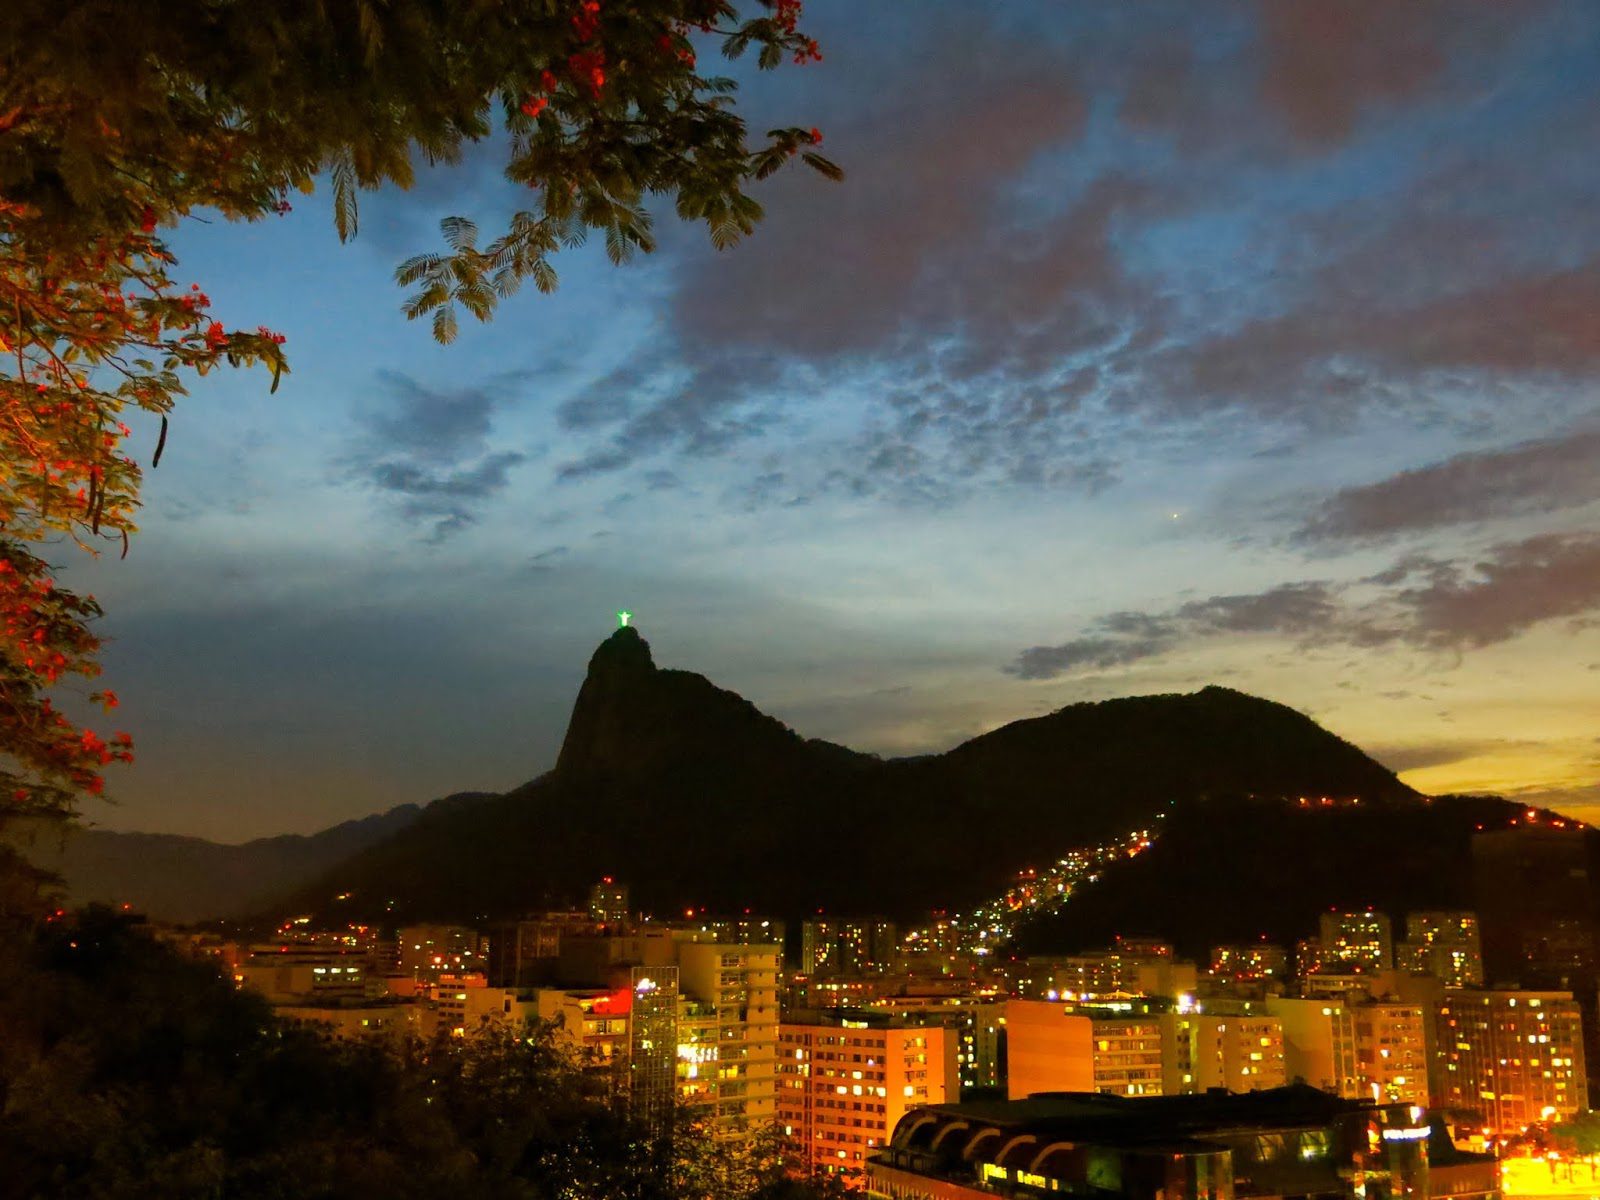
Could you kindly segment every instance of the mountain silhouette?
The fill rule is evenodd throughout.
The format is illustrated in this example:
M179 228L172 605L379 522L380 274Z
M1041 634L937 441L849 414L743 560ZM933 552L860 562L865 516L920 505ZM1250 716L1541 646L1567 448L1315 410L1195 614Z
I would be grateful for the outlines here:
M1071 902L1024 925L1016 949L1026 953L1064 953L1107 945L1116 934L1160 937L1173 942L1179 954L1207 962L1212 945L1266 940L1286 947L1315 933L1320 912L1373 909L1391 915L1397 940L1403 935L1402 914L1421 909L1478 909L1471 867L1471 838L1478 829L1501 829L1526 809L1495 796L1440 796L1416 801L1307 806L1229 794L1174 806L1152 847L1137 857L1115 862ZM1591 857L1600 849L1600 836L1587 833Z
M68 894L74 903L128 904L154 919L180 922L245 915L290 890L304 886L329 867L404 828L422 814L422 806L406 804L372 816L344 822L312 835L279 835L231 845L180 835L43 827L22 833L23 848L34 863L60 876ZM464 794L434 804L469 802L480 796Z
M733 914L746 909L793 918L814 911L905 914L963 906L994 894L1019 868L1047 863L1069 848L1115 837L1169 812L1223 797L1253 797L1276 803L1305 796L1359 797L1372 805L1424 809L1424 800L1381 765L1290 708L1225 688L1075 705L981 735L943 754L889 761L805 737L696 673L659 668L638 630L624 626L594 651L554 770L512 792L424 814L405 828L351 856L284 901L298 910L327 915L476 920L575 903L601 874L628 882L636 905L663 914L693 908Z

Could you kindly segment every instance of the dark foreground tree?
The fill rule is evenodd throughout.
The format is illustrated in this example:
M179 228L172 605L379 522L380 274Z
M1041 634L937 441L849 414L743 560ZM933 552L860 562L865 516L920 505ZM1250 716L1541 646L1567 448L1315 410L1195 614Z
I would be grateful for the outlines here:
M157 1195L167 1200L312 1200L436 1200L443 1195L492 1200L610 1197L626 1200L816 1200L829 1190L787 1177L770 1135L745 1142L719 1140L687 1123L666 1139L631 1121L610 1102L603 1080L580 1069L548 1027L501 1027L474 1038L405 1043L343 1041L278 1021L256 997L238 992L209 965L184 959L108 910L94 910L37 924L0 923L0 1187L7 1196L88 1200Z
M149 461L159 462L172 406L192 377L222 366L265 365L274 384L287 368L281 336L264 327L228 329L212 318L201 286L181 282L162 232L193 216L252 221L280 213L325 177L341 238L357 234L360 189L410 185L417 164L456 162L465 144L500 134L506 147L506 176L526 189L529 204L487 241L466 217L444 221L445 248L400 265L408 317L428 317L438 341L453 339L461 310L482 321L526 279L545 292L556 286L552 255L596 232L615 263L653 246L649 201L670 201L679 217L704 224L719 248L751 231L762 212L749 187L793 158L833 178L839 169L817 153L818 131L793 125L752 138L734 106L735 83L701 69L701 54L750 55L764 68L821 57L797 26L801 0L7 0L0 12L0 814L71 812L75 796L101 791L103 766L131 758L131 739L80 730L50 697L62 682L98 675L95 601L59 589L39 545L73 540L92 553L107 545L126 554L139 497L140 467L125 446L127 409L160 415L162 429ZM117 697L103 689L90 697L110 709Z

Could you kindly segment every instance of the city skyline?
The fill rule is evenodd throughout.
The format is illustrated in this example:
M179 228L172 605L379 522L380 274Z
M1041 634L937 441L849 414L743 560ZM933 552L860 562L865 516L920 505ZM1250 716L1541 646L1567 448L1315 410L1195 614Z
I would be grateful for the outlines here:
M293 370L275 396L252 374L207 378L179 408L128 560L63 561L65 579L106 603L107 671L141 755L84 814L104 827L192 833L228 841L299 831L461 789L506 790L550 767L588 654L625 607L668 665L701 672L809 735L884 754L918 754L1074 701L1226 684L1300 708L1427 791L1497 791L1583 818L1600 811L1592 614L1600 597L1592 319L1599 254L1593 68L1600 18L1582 6L1371 9L1351 27L1311 28L1290 4L1063 11L1053 5L872 11L816 2L806 16L827 57L748 92L753 126L774 112L814 119L847 181L779 177L760 191L770 216L746 244L719 254L663 216L661 253L617 270L593 247L561 256L558 294L520 296L444 349L402 318L391 272L452 211L493 219L514 197L489 152L425 175L413 193L365 196L357 240L338 247L323 193L264 225L187 225L173 236L183 280L202 280L223 320L283 330ZM1348 69L1311 71L1313 45Z
M1144 0L1140 3L776 0L311 3L14 0L0 27L0 593L0 1179L29 1197L614 1196L635 1200L1295 1200L1600 1200L1600 1169L1600 23L1580 0Z

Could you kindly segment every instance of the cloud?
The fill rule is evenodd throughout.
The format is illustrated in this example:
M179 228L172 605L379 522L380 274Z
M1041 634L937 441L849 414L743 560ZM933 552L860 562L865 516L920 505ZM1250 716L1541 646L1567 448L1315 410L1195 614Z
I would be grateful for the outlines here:
M1399 5L1380 0L1344 0L1337 4L1305 4L1295 0L1213 0L1198 17L1185 6L1170 7L1144 26L1145 36L1113 57L1127 78L1118 116L1136 131L1167 133L1185 153L1260 156L1293 152L1303 155L1331 153L1356 140L1364 125L1434 104L1464 109L1492 94L1497 82L1495 67L1522 33L1548 16L1550 6L1534 2L1510 5L1488 0L1413 0Z
M1162 653L1171 648L1176 640L1176 632L1169 636L1141 639L1122 638L1107 636L1090 636L1055 645L1030 647L1021 651L1006 672L1024 680L1047 680L1085 668L1101 670L1127 665Z
M1164 613L1115 612L1094 620L1089 634L1054 646L1036 646L1024 649L1004 671L1023 679L1050 679L1085 667L1104 670L1164 654L1186 641L1224 634L1280 634L1314 638L1339 615L1330 584L1319 582L1285 584L1260 593L1216 596L1185 604Z
M811 355L792 327L769 329L772 305L734 287L718 294L727 314L753 323L725 342L711 329L678 330L678 341L652 345L562 406L560 415L567 428L584 432L611 425L610 436L560 468L565 480L616 471L668 450L693 457L723 454L737 443L778 427L795 396L840 391L861 394L856 429L830 448L827 471L802 470L796 483L805 495L833 492L924 500L952 495L979 481L1097 490L1115 475L1081 409L1097 378L1093 369L1069 364L1072 357L1122 339L1127 309L1151 301L1145 288L1126 274L1114 244L1116 221L1154 210L1162 201L1150 187L1114 174L1093 181L1063 211L1032 222L972 231L968 245L929 247L916 293L891 302L875 348L832 357ZM792 282L780 295L792 299L808 288L819 319L831 321L850 306L879 303L864 295L831 296L827 279ZM751 254L766 279L794 270L770 259L782 249ZM864 311L849 319L859 333L876 320ZM825 255L817 261L824 276L841 262ZM1099 427L1106 434L1118 423L1111 417Z
M393 500L401 517L426 528L425 540L439 542L473 525L485 503L504 493L513 469L527 460L525 452L491 448L493 413L513 398L519 374L499 375L479 385L456 389L433 389L402 373L383 370L378 377L384 394L383 403L358 415L360 426L354 445L339 464L349 477Z
M826 185L795 171L782 174L761 195L769 214L758 237L729 255L701 255L687 265L673 309L676 332L688 342L709 346L731 342L805 354L834 354L878 347L903 331L908 311L939 295L929 269L980 238L1019 175L1044 153L1080 135L1087 110L1068 59L1050 44L1003 32L978 17L963 15L936 22L911 22L894 34L904 42L891 58L851 34L842 34L831 86L853 101L827 130L828 144L848 164L849 175L844 185Z
M1461 454L1445 461L1406 471L1375 483L1343 489L1324 501L1296 534L1297 541L1312 542L1383 537L1475 521L1543 513L1584 505L1600 498L1600 430L1584 429L1556 437L1527 441L1501 450Z
M1438 76L1446 60L1440 43L1468 6L1425 0L1396 4L1386 0L1344 0L1336 5L1304 4L1294 0L1260 0L1260 20L1264 64L1261 81L1262 97L1298 137L1311 142L1333 142L1348 137L1366 108L1411 97Z
M1600 606L1600 533L1543 534L1496 547L1474 561L1443 563L1436 560L1416 563L1408 576L1421 578L1420 585L1402 588L1394 599L1410 618L1407 639L1422 645L1456 648L1485 646L1510 639L1537 624L1554 619L1580 616Z
M565 545L558 545L536 553L529 558L526 569L531 574L540 574L552 572L557 569L559 563L569 555L570 551L569 547Z
M781 437L805 461L785 463L784 486L755 488L773 504L833 494L919 504L952 502L981 488L1015 487L1091 494L1115 482L1132 456L1149 457L1149 436L1250 413L1315 427L1342 426L1376 405L1435 422L1455 402L1434 374L1577 377L1590 372L1600 278L1600 228L1582 218L1561 224L1567 243L1525 231L1590 187L1576 175L1511 207L1476 202L1519 179L1530 151L1543 163L1571 156L1571 142L1539 125L1565 128L1569 113L1525 115L1517 135L1468 132L1461 116L1415 108L1449 98L1491 103L1520 66L1537 5L1508 17L1490 3L1393 5L1361 0L1327 17L1311 6L1265 0L1225 4L1202 19L1176 4L1144 17L1109 11L944 9L938 21L838 4L808 9L830 51L824 72L791 79L781 107L817 115L849 179L831 186L802 171L782 172L758 190L768 216L755 238L719 255L683 233L665 232L664 321L657 334L559 412L574 441L559 478L573 480L727 454L746 441ZM824 443L792 435L810 423L811 397L835 406Z
M1327 582L1287 583L1261 593L1220 596L1184 604L1175 610L1174 617L1192 630L1207 634L1220 633L1274 633L1310 635L1325 629L1339 617L1333 589Z
M875 13L866 20L901 48L888 59L860 35L858 12L840 6L823 107L828 149L847 165L848 180L833 186L799 171L779 173L759 191L768 215L756 237L724 254L694 244L673 251L669 318L660 335L560 410L567 428L599 437L560 469L568 480L622 470L658 454L716 455L789 422L799 396L857 396L855 429L832 425L833 440L790 480L804 497L830 492L926 498L977 475L1016 482L1102 480L1106 471L1063 433L1092 374L1068 359L1123 338L1127 308L1147 295L1123 268L1119 240L1124 224L1157 210L1162 198L1148 183L1114 171L1070 172L1058 160L1084 136L1089 107L1075 82L1077 48L1002 25L998 18L964 9L934 23Z
M1489 749L1497 748L1498 742L1480 741L1456 741L1392 747L1381 746L1369 748L1368 753L1375 759L1396 773L1457 763L1477 757Z
M1358 304L1321 296L1286 314L1250 320L1236 330L1174 350L1158 367L1168 401L1196 410L1239 405L1315 420L1336 417L1384 393L1377 385L1386 377L1415 378L1435 370L1551 376L1568 380L1592 374L1600 364L1600 258L1569 270L1540 271L1408 305Z
M1128 665L1214 638L1245 635L1281 636L1303 647L1338 645L1369 649L1396 645L1424 652L1458 652L1505 642L1544 622L1581 616L1600 608L1600 533L1544 534L1496 545L1477 557L1449 560L1413 555L1357 583L1310 581L1287 583L1256 593L1214 596L1155 613L1115 612L1093 620L1082 635L1057 644L1024 648L1003 671L1022 679L1047 680L1086 668L1101 669Z

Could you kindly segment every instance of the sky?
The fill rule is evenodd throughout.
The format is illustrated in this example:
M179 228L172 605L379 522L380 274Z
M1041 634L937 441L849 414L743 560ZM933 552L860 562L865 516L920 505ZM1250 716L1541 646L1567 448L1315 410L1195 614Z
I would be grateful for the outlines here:
M821 64L738 74L752 127L818 126L845 182L787 170L757 188L768 215L754 237L724 252L662 208L659 252L618 269L594 246L563 253L557 294L522 293L446 348L402 315L394 265L439 243L438 220L467 214L490 235L520 201L492 141L405 192L364 196L358 237L339 244L325 191L260 225L191 222L172 236L181 281L201 281L227 325L283 331L293 370L274 396L261 373L209 375L180 406L128 559L67 562L67 579L105 604L106 673L141 756L84 815L101 826L241 839L301 831L458 790L505 790L551 767L589 655L627 607L662 665L697 670L804 733L887 755L939 751L998 725L1081 701L1224 684L1293 705L1430 792L1495 791L1594 819L1600 807L1600 5L1394 0L1117 3L809 0L804 25L824 46ZM147 461L155 430L139 424L134 449Z

